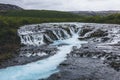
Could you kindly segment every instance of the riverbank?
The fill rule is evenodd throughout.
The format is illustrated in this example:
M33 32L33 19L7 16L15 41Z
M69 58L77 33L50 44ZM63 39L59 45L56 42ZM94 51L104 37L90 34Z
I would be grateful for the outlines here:
M0 68L4 68L12 66L21 65L23 65L33 62L47 58L54 55L55 53L56 55L57 49L55 46L51 46L43 45L38 47L36 46L37 47L31 46L27 46L21 47L18 51L17 49L16 53L12 54L14 55L13 58L11 58L5 61L1 62Z

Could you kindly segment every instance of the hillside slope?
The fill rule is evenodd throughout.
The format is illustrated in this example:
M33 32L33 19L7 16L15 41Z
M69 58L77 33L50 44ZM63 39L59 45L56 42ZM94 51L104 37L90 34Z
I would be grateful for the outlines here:
M23 10L23 9L15 5L9 4L4 4L0 3L0 11L11 10Z
M72 13L66 12L56 11L42 10L8 10L10 11L6 11L5 13L0 13L0 15L14 17L30 17L43 18L77 18L80 16Z
M105 16L115 14L119 14L120 12L120 11L70 11L70 13L72 13L85 16Z

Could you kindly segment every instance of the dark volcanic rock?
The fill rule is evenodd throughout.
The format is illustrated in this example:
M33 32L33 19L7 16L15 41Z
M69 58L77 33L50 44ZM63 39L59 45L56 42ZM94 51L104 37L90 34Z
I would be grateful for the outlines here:
M45 80L120 80L120 48L119 44L120 34L120 27L117 25L92 25L88 24L90 25L86 25L81 28L80 36L79 40L80 39L88 41L88 43L81 46L82 47L78 49L74 46L72 51L71 52L67 57L67 60L60 64L59 68L60 70L61 71L55 74L54 74L47 79Z
M115 71L116 70L111 69L113 68L107 67L107 65L106 64L102 64L104 63L98 59L86 58L81 58L69 57L67 61L66 61L63 63L70 64L72 65L64 66L65 65L60 66L61 71L60 72L53 75L49 78L46 80L120 80L120 73Z
M91 27L87 25L86 25L82 27L80 32L80 36L83 36L87 33L93 30L94 28L95 27Z
M37 61L43 59L48 58L48 57L53 55L56 54L57 50L58 49L54 46L42 46L38 47L30 46L24 46L26 47L22 47L17 53L15 53L13 58L6 61L1 62L0 67L1 68L3 68L16 65L20 65L27 64L28 63Z
M100 29L97 29L97 30L90 34L88 37L92 38L95 37L103 37L108 35L109 34L105 31Z

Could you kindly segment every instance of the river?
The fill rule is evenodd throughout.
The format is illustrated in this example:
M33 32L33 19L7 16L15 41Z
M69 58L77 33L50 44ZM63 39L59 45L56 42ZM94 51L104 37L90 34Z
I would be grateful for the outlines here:
M81 45L82 44L87 42L78 40L79 36L78 33L79 29L77 32L71 31L72 37L65 39L56 40L51 44L48 45L52 45L57 46L57 48L59 49L58 50L56 54L50 57L46 58L45 59L30 63L29 63L25 65L14 66L3 69L0 69L0 80L37 80L47 78L51 75L59 71L60 70L56 67L60 66L58 65L68 58L65 57L67 57L67 53L68 55L72 50L73 46L75 46L80 47ZM61 44L67 44L65 45L58 46L59 45ZM66 34L65 31L64 33Z

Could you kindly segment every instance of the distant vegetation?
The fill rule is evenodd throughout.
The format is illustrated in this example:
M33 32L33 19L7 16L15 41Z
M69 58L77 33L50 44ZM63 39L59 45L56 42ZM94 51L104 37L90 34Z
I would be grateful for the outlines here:
M28 17L41 18L78 18L78 15L72 13L59 11L55 11L45 10L8 10L10 11L5 11L2 13L0 14L4 16L17 17Z
M115 14L119 14L120 12L120 11L114 10L113 11L111 10L107 11L70 11L70 13L72 13L84 16L105 16Z
M120 14L110 14L112 15L102 16L95 16L87 17L83 20L86 22L99 23L103 23L116 24L120 24Z
M1 11L0 14L0 54L6 54L1 58L0 56L0 60L5 58L6 59L5 55L6 56L8 57L10 54L10 52L12 52L18 48L19 48L20 42L20 40L18 36L17 35L17 29L21 26L27 24L45 23L48 22L82 22L99 23L107 23L120 24L120 14L114 14L106 16L82 16L66 12L54 11L50 11L40 10L42 11L34 10L14 10L10 11Z

